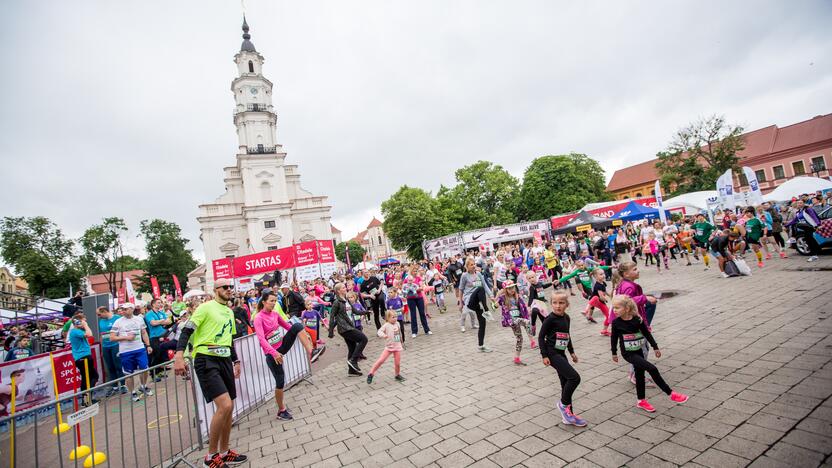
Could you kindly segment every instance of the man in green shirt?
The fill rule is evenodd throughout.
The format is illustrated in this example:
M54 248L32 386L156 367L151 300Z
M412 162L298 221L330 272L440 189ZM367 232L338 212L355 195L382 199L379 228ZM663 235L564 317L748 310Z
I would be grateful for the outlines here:
M692 226L694 233L693 240L698 253L702 256L706 270L710 270L710 261L708 253L709 249L709 243L711 236L715 229L714 226L706 221L704 214L701 213L696 215L696 221Z
M763 237L767 236L767 229L760 219L756 217L755 209L752 207L745 208L744 216L746 220L745 225L746 234L745 237L746 242L751 246L758 260L758 266L762 268L764 266L760 240Z
M182 329L174 359L174 371L180 375L188 375L183 354L189 343L192 347L193 367L202 392L207 402L214 401L215 411L210 424L209 435L209 451L204 460L204 464L213 468L222 468L243 463L248 460L246 456L229 449L229 441L233 412L233 401L236 397L235 379L240 377L240 365L233 343L233 336L236 332L233 311L227 306L233 295L233 283L228 279L219 279L214 282L215 298L199 306Z

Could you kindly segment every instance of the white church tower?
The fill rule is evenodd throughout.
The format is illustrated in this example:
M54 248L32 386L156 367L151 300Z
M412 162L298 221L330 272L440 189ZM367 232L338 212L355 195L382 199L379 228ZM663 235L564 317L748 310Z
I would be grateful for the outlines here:
M330 208L326 196L315 196L301 188L297 166L285 164L286 154L276 140L277 117L272 102L273 84L261 74L264 60L251 41L248 23L243 18L243 41L239 52L233 57L239 73L231 85L235 103L234 116L238 142L236 165L224 168L225 193L211 203L200 205L199 223L206 260L206 286L211 289L213 282L212 260L233 257L286 247L299 242L315 239L324 240L332 238Z

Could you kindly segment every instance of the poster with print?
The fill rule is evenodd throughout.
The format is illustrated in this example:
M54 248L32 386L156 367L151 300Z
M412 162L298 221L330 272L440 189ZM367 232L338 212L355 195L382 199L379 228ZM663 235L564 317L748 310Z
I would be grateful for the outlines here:
M320 262L321 278L329 278L332 274L336 272L337 266L334 248L334 242L331 240L323 240L325 241L318 240L318 250Z
M295 256L295 271L297 281L311 281L321 276L321 272L319 262L318 245L317 241L308 241L293 245Z

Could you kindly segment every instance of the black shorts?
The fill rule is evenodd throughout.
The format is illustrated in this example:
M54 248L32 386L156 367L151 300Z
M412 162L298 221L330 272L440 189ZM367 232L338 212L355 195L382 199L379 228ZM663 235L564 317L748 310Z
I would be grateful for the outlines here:
M276 351L282 355L286 355L292 347L299 333L305 329L301 323L294 323L286 333ZM285 376L283 366L282 364L278 364L271 355L266 355L265 358L268 366L275 380L275 389L283 389L285 385Z
M756 239L756 240L748 236L746 236L745 239L748 244L760 245L760 239Z
M275 382L275 389L283 389L285 385L285 375L282 363L279 365L271 355L266 355L265 357L267 365L271 372L274 378Z
M207 356L203 354L199 354L194 358L193 363L194 370L206 401L210 402L226 392L233 401L236 397L236 390L232 359L227 357Z
M707 251L708 249L709 251L709 247L707 244L700 241L694 238L692 241L694 246L694 247L703 249Z

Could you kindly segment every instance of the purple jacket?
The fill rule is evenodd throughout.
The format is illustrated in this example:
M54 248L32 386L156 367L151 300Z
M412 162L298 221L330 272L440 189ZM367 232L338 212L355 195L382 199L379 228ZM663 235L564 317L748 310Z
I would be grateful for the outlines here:
M636 303L639 314L644 322L647 323L647 318L645 308L645 304L647 303L647 299L643 292L642 287L636 283L632 281L624 279L617 287L614 294L620 294L628 296Z
M498 302L501 308L502 319L501 323L503 327L510 327L513 322L510 312L509 305L505 295L501 295L498 300ZM524 301L518 294L516 299L519 312L520 312L520 317L527 320L529 319L528 309Z

